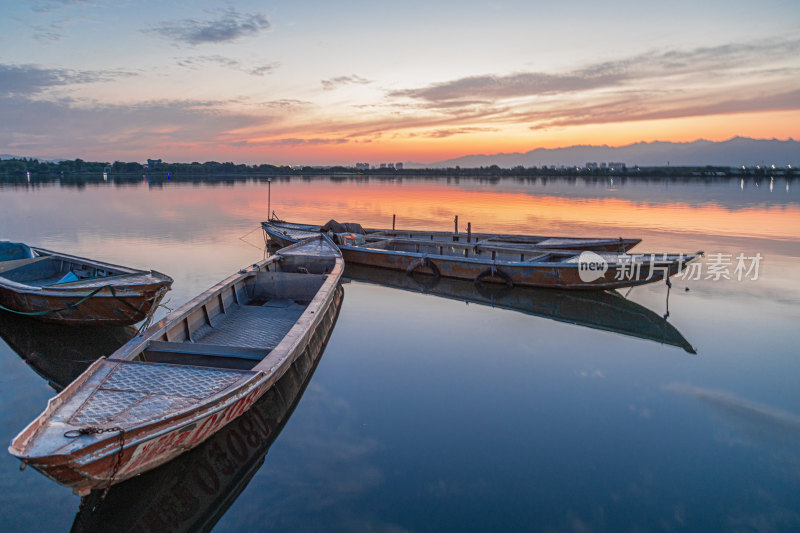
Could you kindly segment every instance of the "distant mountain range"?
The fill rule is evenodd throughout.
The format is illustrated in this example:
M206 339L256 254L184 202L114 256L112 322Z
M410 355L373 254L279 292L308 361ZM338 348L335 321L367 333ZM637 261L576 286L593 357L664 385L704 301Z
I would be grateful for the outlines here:
M539 148L525 153L503 153L488 155L470 155L429 164L411 163L405 165L409 168L442 168L459 166L465 168L485 167L496 165L502 168L550 166L584 166L589 162L620 162L630 167L669 166L735 166L775 165L781 167L800 166L800 142L792 139L785 141L775 139L769 140L736 137L722 142L700 140L685 143L663 142L643 142L617 147L584 145L552 149Z
M623 163L629 167L694 166L725 166L729 167L767 165L800 167L800 142L790 138L786 141L736 137L726 141L718 142L703 140L685 143L663 142L642 142L618 147L582 145L552 149L538 148L525 153L505 153L472 155L431 163L405 162L405 168L445 168L450 167L475 168L496 165L502 168L554 166L584 166L588 163ZM17 157L9 154L0 154L0 159L9 159ZM39 158L40 161L58 162L64 160Z

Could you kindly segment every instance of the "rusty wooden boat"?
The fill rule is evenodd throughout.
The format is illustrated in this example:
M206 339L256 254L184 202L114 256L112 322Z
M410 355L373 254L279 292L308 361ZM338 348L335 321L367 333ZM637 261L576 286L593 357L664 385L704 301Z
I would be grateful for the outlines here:
M347 264L358 264L410 273L425 272L437 277L464 279L477 283L488 282L502 283L508 286L524 286L576 290L608 290L641 285L667 279L676 274L701 257L702 252L691 254L666 253L640 254L554 250L490 243L469 243L414 239L390 238L362 244L338 244ZM285 229L264 221L261 226L270 240L298 238L308 233L287 233Z
M8 450L22 461L83 496L93 489L104 489L164 463L201 443L243 413L281 378L294 361L315 348L332 327L341 298L340 280L344 265L339 249L322 234L292 246L220 282L129 341L108 358L98 359L77 379L49 402L47 408L13 440Z
M15 243L3 241L0 245L0 309L14 313L29 316L47 322L71 325L110 325L121 326L133 324L147 318L173 283L172 278L156 271L144 271Z
M333 328L329 328L325 338L313 337L311 348L295 361L277 382L241 416L226 426L200 445L163 465L127 481L113 486L106 495L97 490L83 498L71 530L75 533L106 532L112 522L117 533L156 531L185 532L211 531L245 489L264 463L270 449L299 403L321 359Z
M432 231L426 230L404 230L361 228L359 224L345 223L343 228L346 233L363 233L366 242L372 242L391 238L395 238L464 243L498 244L521 247L560 250L586 250L612 252L627 252L642 241L641 239L596 237L567 237L485 233ZM277 219L267 220L273 229L280 230L273 239L285 246L312 233L326 232L325 225L318 225L294 223Z

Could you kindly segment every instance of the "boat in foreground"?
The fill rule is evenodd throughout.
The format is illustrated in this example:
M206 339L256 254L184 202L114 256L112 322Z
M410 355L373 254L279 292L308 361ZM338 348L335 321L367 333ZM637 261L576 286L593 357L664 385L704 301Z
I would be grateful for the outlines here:
M582 251L549 250L488 243L469 243L391 238L359 245L338 244L347 264L358 264L410 273L419 272L429 273L437 277L464 279L476 282L495 282L513 286L523 286L577 290L609 290L645 284L666 279L680 272L701 256L702 252L691 254L637 254ZM278 242L289 237L283 229L262 221L262 227L268 237Z
M83 498L71 529L71 533L107 532L110 524L114 524L116 533L169 532L188 532L211 531L248 485L268 458L267 454L299 403L323 355L324 346L333 330L329 329L321 347L296 360L285 374L257 401L241 416L195 448L159 467L112 487L107 494L97 490Z
M324 225L314 225L288 222L277 219L271 219L266 222L276 229L281 228L281 232L290 238L282 241L284 246L315 233L325 232L332 228L332 233L360 233L364 235L366 242L376 241L391 238L414 239L443 242L498 244L521 247L560 250L586 250L612 252L627 252L642 241L635 239L592 237L583 238L575 237L542 236L507 234L449 232L422 230L402 230L363 228L358 224L349 223L341 224L331 221ZM274 238L281 242L281 235Z
M343 294L339 283L344 267L340 252L328 238L321 235L292 246L220 282L132 339L108 358L98 359L77 379L49 402L46 410L13 439L8 451L22 461L81 495L119 483L166 462L201 443L244 412L279 380L297 358L320 350L332 325Z
M108 325L121 326L134 324L147 318L173 283L172 278L158 272L139 270L11 242L1 241L0 246L0 309L35 318L42 321L70 325Z

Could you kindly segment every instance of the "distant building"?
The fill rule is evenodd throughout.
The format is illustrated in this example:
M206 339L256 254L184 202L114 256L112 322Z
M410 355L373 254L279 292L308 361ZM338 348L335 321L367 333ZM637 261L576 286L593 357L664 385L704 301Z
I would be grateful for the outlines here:
M402 170L403 168L403 164L402 162L399 162L395 163L395 168L398 170Z
M369 163L357 163L356 162L355 167L357 170L368 170L371 168L370 167Z
M386 169L387 167L386 163L381 163L379 167L381 169Z
M613 171L620 171L626 168L626 167L625 163L619 162L609 162L608 165L609 169Z
M150 171L151 170L157 167L162 164L162 160L160 159L152 160L154 159L147 159L147 167Z
M596 162L587 162L586 164L586 168L592 170L594 170L598 168L598 163Z

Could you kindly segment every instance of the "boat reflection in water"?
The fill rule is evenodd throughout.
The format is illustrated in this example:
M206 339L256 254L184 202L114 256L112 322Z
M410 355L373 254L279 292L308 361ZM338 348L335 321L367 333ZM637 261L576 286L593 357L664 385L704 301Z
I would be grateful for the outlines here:
M276 384L272 387L243 414L225 426L202 444L159 467L112 487L103 498L102 491L97 490L82 498L81 506L72 526L72 532L108 531L113 522L115 532L210 531L245 488L264 462L267 452L291 416L312 376L333 330L341 307L341 298L334 298L339 303L335 306L332 324L319 349L297 359ZM343 292L340 285L337 290Z
M511 310L531 315L653 341L682 348L688 353L695 354L695 350L682 334L663 317L641 305L626 299L616 291L574 291L516 286L512 288L497 284L474 283L469 281L417 273L410 275L402 272L356 264L347 264L343 277L410 291L430 294L446 298Z
M75 379L93 362L100 357L109 355L136 335L137 330L130 326L69 326L51 323L45 323L28 317L0 311L0 337L38 374L47 380L56 391L60 391Z

